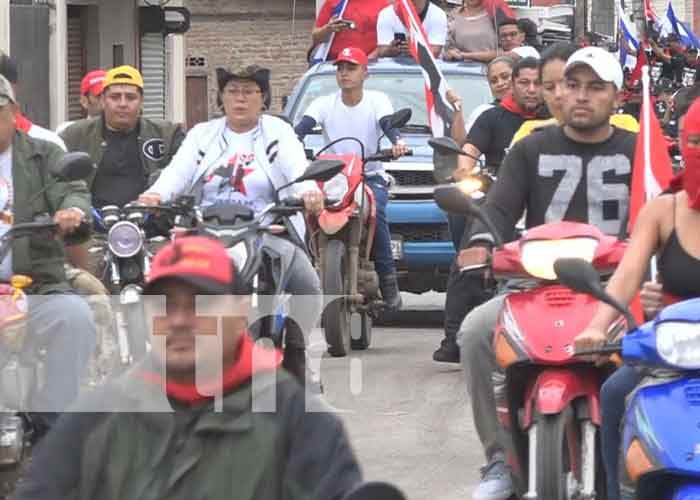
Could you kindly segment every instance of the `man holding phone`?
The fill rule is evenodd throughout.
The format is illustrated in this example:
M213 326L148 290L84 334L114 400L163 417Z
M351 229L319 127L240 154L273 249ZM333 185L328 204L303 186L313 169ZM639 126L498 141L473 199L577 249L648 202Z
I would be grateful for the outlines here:
M377 22L377 33L378 57L396 57L409 55L407 28L403 23L397 13L393 0L392 4L383 9L379 14ZM423 26L429 44L435 57L439 57L447 38L447 16L443 10L428 0L411 0Z
M380 11L389 4L389 0L347 0L347 4L339 17L332 14L341 0L325 0L317 18L315 27L312 32L312 40L314 47L329 40L333 35L333 40L328 53L327 60L335 60L343 49L347 47L356 47L362 49L370 59L377 58L377 19Z

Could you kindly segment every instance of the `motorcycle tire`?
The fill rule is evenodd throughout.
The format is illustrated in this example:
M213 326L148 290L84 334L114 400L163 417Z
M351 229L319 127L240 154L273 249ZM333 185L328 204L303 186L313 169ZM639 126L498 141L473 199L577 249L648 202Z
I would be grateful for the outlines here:
M351 316L344 298L347 295L347 285L346 267L347 255L346 248L343 242L339 240L330 240L324 252L323 279L323 291L326 296L342 296L343 298L337 298L326 305L322 317L322 323L329 354L334 357L345 357L350 347L350 324Z
M356 321L351 321L351 330L350 345L353 350L364 350L368 349L371 343L373 320L371 315L367 313L359 313Z
M542 415L537 423L537 464L536 485L538 498L550 500L566 500L570 498L567 491L567 474L571 472L571 457L574 453L580 468L581 432L579 423L576 419L573 408L569 406L560 413L553 415Z

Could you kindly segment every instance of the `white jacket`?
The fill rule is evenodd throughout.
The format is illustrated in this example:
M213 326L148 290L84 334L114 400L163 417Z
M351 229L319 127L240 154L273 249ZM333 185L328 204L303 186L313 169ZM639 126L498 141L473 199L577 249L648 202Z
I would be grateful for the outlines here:
M164 168L156 183L146 191L159 194L163 202L168 202L183 194L194 194L199 203L200 192L193 192L201 189L203 177L210 169L220 164L227 149L227 144L224 133L226 126L226 118L222 117L196 125L190 130L170 164ZM308 164L303 145L298 139L292 127L282 119L268 115L262 115L253 139L255 156L258 163L265 171L273 186L276 189L302 175ZM284 189L280 193L280 199L295 196L300 197L302 193L311 190L319 190L315 182L307 181ZM303 237L305 228L302 215L298 214L291 219L299 235Z

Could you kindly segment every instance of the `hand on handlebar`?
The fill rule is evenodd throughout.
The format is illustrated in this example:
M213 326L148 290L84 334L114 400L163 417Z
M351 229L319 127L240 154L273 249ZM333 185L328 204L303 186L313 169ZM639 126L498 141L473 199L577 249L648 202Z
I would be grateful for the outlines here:
M607 334L599 329L588 327L581 333L574 338L574 347L575 351L592 350L600 349L608 343ZM601 354L596 354L589 357L597 366L600 366L608 362L610 357L609 355Z
M152 192L146 192L139 195L138 202L144 205L152 206L161 204L161 198L160 194Z
M324 208L324 197L322 192L313 190L303 193L303 198L305 210L310 213L314 215L318 215Z
M460 251L457 258L457 263L461 269L475 266L480 266L488 264L490 257L490 251L486 248L479 246L468 248Z
M58 225L58 233L61 235L69 234L75 231L81 224L85 215L76 209L70 208L57 211L53 218L54 223Z
M392 153L394 158L398 158L405 155L409 152L409 149L405 142L401 140L400 139L397 143L392 146Z

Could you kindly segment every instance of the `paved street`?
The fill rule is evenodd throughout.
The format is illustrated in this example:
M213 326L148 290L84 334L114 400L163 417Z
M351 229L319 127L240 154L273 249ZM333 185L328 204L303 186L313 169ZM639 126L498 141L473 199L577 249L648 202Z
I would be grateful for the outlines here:
M483 461L469 411L466 405L462 374L459 365L439 364L432 361L432 353L441 339L442 311L428 311L440 308L444 302L444 294L431 294L420 296L403 294L405 307L413 310L401 315L400 322L374 328L371 348L364 352L354 352L347 358L323 358L322 371L327 400L341 412L368 480L386 480L398 485L410 500L437 498L441 500L463 500L471 497L471 492L478 479L478 469Z

